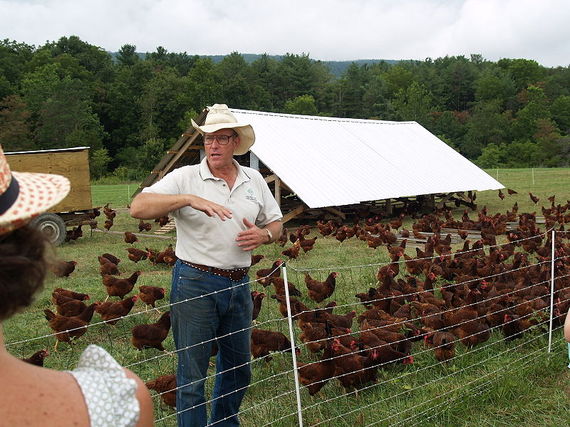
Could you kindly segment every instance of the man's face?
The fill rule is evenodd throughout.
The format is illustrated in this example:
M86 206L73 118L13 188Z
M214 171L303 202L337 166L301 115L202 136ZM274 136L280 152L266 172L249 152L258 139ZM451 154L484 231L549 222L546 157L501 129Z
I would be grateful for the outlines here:
M209 165L214 168L224 167L232 164L233 154L239 143L239 138L235 132L231 129L222 129L215 132L206 134L204 136L204 145Z

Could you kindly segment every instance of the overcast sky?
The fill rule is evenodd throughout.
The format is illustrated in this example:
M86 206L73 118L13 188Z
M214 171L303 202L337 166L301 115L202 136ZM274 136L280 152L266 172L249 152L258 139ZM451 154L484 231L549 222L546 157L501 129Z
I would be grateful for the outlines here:
M548 67L570 65L570 0L255 0L0 0L0 40L5 38L38 46L63 36L78 35L83 41L116 52L123 44L135 44L138 52L151 52L161 45L170 52L207 55L232 53L307 54L313 59L330 60L383 59L422 59L454 55L481 54L485 59L496 61L501 58L531 58Z

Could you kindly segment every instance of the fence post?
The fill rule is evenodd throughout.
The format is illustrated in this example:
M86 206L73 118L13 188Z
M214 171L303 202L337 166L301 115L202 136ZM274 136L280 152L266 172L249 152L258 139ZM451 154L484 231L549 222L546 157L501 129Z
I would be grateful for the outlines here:
M288 286L287 269L285 263L282 263L281 266L283 274L283 279L285 284L284 289L285 287L286 305L287 307L289 332L291 345L291 350L293 365L293 373L294 377L296 394L299 426L302 427L303 425L302 414L302 408L300 392L299 382L297 373L298 371L295 348L295 339L293 326L293 322L290 303L290 298Z
M553 316L554 294L554 281L555 247L555 232L554 227L551 232L551 271L550 308L549 334L548 347L548 353L552 352L551 351L552 342L553 320Z

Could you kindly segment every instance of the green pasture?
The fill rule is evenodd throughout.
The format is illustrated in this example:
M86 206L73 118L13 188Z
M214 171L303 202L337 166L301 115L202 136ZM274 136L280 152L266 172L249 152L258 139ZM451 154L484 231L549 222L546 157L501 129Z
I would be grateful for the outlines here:
M567 351L560 328L554 332L552 353L547 352L548 338L544 329L536 328L519 340L505 342L500 332L494 332L489 341L470 350L458 344L456 358L446 364L440 364L422 342L416 342L413 347L414 365L393 365L378 372L378 383L356 394L346 394L337 381L329 382L317 396L310 396L305 389L301 390L304 425L309 426L419 425L424 426L563 426L570 420L570 387ZM5 323L4 332L9 351L18 356L27 356L40 348L50 348L51 355L46 359L46 367L69 370L74 367L81 351L89 342L104 346L121 364L129 367L146 381L161 375L174 373L177 357L151 349L139 352L130 343L130 329L137 324L157 321L158 312L146 309L140 301L134 307L132 316L120 321L115 327L97 323L101 319L95 313L92 326L73 348L62 342L57 352L52 352L55 340L42 314L45 308L54 309L49 297L53 288L64 287L90 293L92 302L103 300L106 295L98 269L97 255L108 251L122 259L119 267L124 277L137 270L142 271L134 292L140 284L169 287L170 267L152 265L146 259L136 264L128 259L122 231L137 231L137 221L129 217L125 207L129 202L127 195L136 185L93 186L93 205L109 204L114 208L121 208L111 232L84 230L84 237L56 248L56 257L79 262L76 270L68 279L51 277L33 306ZM316 305L306 297L304 270L310 269L313 277L323 279L331 271L338 271L337 288L332 297L338 305L334 312L365 311L353 295L375 285L378 266L388 261L386 248L371 249L363 242L353 238L342 243L319 235L314 250L290 262L287 269L288 277L303 293L302 301L311 308ZM296 404L290 354L276 354L271 361L256 360L252 362L253 380L242 406L243 426L296 426ZM533 180L529 170L498 170L498 181L520 193L500 200L496 191L478 193L479 207L486 205L491 212L504 212L518 202L519 212L540 211L540 205L548 206L547 196L555 195L558 202L565 203L570 197L568 186L570 169L536 169ZM287 333L287 324L278 311L277 302L269 297L274 291L254 282L250 288L269 294L264 301L257 327ZM134 247L162 249L176 240L173 234L158 239L151 232L139 237ZM176 426L174 411L161 404L158 397L155 401L155 416L159 426ZM283 248L270 244L257 250L267 258L251 269L266 268L281 255ZM301 363L317 359L301 344ZM542 199L536 207L528 198L529 191ZM173 352L174 344L170 335L164 345ZM167 299L158 305L167 306ZM407 253L416 254L411 247Z

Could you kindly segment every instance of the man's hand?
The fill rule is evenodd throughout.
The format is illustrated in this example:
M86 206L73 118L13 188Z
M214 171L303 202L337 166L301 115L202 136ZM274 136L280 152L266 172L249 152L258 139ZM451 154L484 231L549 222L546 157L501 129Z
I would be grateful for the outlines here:
M209 200L193 195L189 195L190 199L189 206L195 209L203 212L210 217L216 215L223 221L232 218L232 212L228 209L223 206Z
M258 227L245 218L244 217L243 222L247 226L247 230L239 232L236 238L239 247L240 247L245 251L250 251L260 246L268 241L268 236L266 232Z

